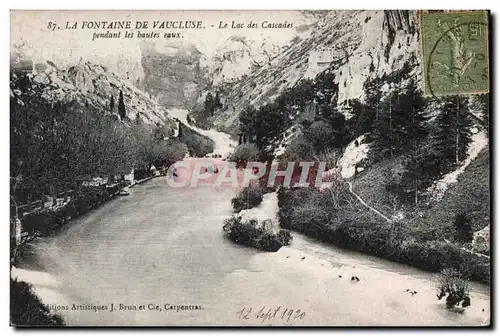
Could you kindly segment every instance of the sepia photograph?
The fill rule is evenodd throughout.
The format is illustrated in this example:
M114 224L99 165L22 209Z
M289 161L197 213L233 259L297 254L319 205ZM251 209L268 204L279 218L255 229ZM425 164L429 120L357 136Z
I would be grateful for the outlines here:
M491 22L489 10L11 10L9 27L10 327L42 327L488 327L492 326L490 231L491 214L490 79Z

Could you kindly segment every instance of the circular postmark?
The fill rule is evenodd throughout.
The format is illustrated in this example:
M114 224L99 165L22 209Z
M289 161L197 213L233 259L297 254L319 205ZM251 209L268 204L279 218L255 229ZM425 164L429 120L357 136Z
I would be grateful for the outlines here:
M443 95L482 93L488 92L489 68L487 53L487 38L486 33L487 23L475 20L460 23L456 23L459 19L455 19L452 25L447 21L442 22L438 21L433 28L441 28L440 33L427 54L424 50L425 71L424 75L427 94L440 101L438 96ZM422 39L432 40L432 35L438 32L432 31L426 36L422 35Z

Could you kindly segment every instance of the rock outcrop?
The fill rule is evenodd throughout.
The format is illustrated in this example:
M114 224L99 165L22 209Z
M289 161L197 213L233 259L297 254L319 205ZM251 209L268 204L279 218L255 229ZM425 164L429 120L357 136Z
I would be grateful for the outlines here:
M419 39L416 27L416 14L412 11L330 11L319 17L317 22L298 32L296 37L289 44L282 46L280 51L273 58L245 74L241 80L230 85L226 85L222 82L216 87L221 91L224 102L224 110L216 116L215 123L218 127L229 130L237 126L238 114L248 103L257 107L269 102L284 90L293 86L303 78L313 78L319 73L327 69L334 73L339 87L338 104L340 108L349 100L355 98L363 99L363 85L368 80L388 75L402 68L410 59L414 62L419 62L418 53ZM416 74L419 79L421 74Z
M38 67L39 71L33 67L28 67L27 64L32 64L31 60L24 59L20 61L11 63L11 71L14 76L25 75L38 85L37 90L41 90L40 95L46 100L51 103L61 102L66 103L75 103L82 106L90 107L105 114L113 114L119 119L117 107L120 91L122 91L126 108L127 119L132 121L138 119L147 124L165 124L175 126L173 120L169 117L164 108L147 93L140 90L129 81L122 78L101 65L94 64L81 58L77 65L72 66L67 69L59 68L53 61L47 61L44 67ZM16 90L29 90L33 88L11 88L14 95ZM116 105L111 110L110 103L112 95Z
M479 253L489 254L490 250L490 226L488 225L483 229L474 233L472 242L473 250Z

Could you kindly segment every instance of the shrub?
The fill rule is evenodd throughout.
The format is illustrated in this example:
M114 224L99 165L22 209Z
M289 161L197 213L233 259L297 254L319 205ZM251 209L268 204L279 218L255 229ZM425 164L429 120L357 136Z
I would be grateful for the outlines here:
M243 188L236 197L231 200L232 206L236 213L240 212L241 210L248 209L255 207L262 203L263 197L265 190L264 188L257 184L253 184Z
M186 144L176 140L167 140L169 141L160 140L153 145L151 157L151 162L158 167L164 165L169 166L174 163L182 160L188 152L189 150Z
M312 144L312 145L318 152L324 150L331 145L332 140L334 132L331 126L327 123L323 121L316 121L310 125L304 132L305 140Z
M214 142L209 138L205 136L199 134L193 130L187 127L183 127L183 134L181 140L184 144L185 143L189 151L189 154L194 157L203 157L209 153L214 152Z
M446 268L441 271L438 276L438 291L437 296L440 301L444 296L448 295L446 299L446 304L447 308L453 308L459 305L462 301L462 307L470 306L471 303L470 298L470 286L468 282L464 279L462 274L458 271L454 269L450 268Z
M259 150L255 144L251 143L245 143L236 147L230 158L230 160L236 163L237 167L244 167L248 161L253 161L258 159L259 155Z
M312 144L301 136L296 137L298 138L293 139L287 147L283 156L288 159L293 161L298 160L310 161L314 160L314 148Z
M39 299L34 293L31 286L26 283L10 279L10 320L13 325L18 326L64 326L63 319L58 315L51 314L49 310L45 307Z
M288 231L281 229L276 231L270 226L265 226L265 221L260 223L256 219L251 219L247 221L242 220L241 216L232 216L224 221L223 230L226 236L237 243L256 248L264 251L275 252L279 250L283 246L289 245L292 239L291 235Z

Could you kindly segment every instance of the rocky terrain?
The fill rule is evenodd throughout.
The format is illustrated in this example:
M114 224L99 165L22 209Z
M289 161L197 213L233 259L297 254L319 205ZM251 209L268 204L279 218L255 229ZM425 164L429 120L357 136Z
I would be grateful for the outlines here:
M82 58L77 64L66 68L59 68L56 64L49 60L44 63L35 63L29 60L23 59L11 63L11 72L13 76L25 73L42 89L41 96L50 103L62 102L66 103L75 102L82 106L87 106L103 111L103 114L112 114L119 118L117 108L120 91L123 93L128 119L133 120L139 118L147 124L169 124L175 128L173 120L169 118L165 108L153 99L151 95L140 90L129 81L123 79L103 66L86 61ZM16 95L22 88L11 89L11 95ZM115 103L113 110L109 109L112 95Z
M259 106L269 101L285 89L292 87L303 78L313 78L319 73L327 69L335 74L335 81L339 84L338 103L341 106L350 99L363 97L363 84L369 79L378 78L398 70L412 57L418 57L418 33L416 17L408 11L330 11L326 15L320 16L315 24L304 27L288 45L284 45L278 55L251 72L247 72L239 83L227 87L221 81L217 87L221 89L225 110L216 117L215 126L232 130L237 123L238 113L248 104Z

